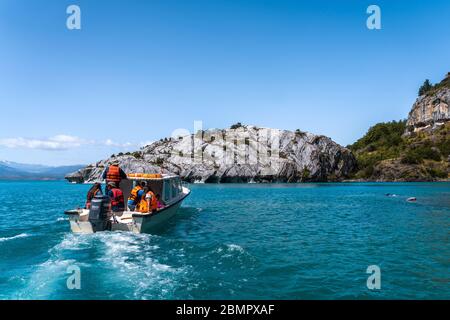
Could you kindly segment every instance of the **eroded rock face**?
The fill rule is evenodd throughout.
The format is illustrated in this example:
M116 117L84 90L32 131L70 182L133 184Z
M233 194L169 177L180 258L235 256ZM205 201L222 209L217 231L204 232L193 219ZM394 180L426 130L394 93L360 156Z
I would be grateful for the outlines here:
M408 132L414 132L426 129L434 129L437 127L450 120L450 88L443 88L430 95L424 95L419 97L414 104L409 114L407 122Z
M304 132L259 128L252 126L244 126L239 128L222 130L218 129L200 131L193 135L162 140L149 145L134 153L110 158L88 166L81 170L66 177L69 181L82 182L91 182L99 179L104 168L113 160L119 161L121 167L128 173L172 173L180 175L185 181L194 182L288 182L311 181L338 181L346 178L356 167L356 161L352 153L347 149L337 144L327 137Z

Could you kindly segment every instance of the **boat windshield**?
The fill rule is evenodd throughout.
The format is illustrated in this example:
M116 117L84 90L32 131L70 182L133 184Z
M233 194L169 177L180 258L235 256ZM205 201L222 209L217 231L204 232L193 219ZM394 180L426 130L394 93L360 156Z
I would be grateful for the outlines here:
M145 181L147 184L155 194L160 196L161 200L166 204L167 204L179 198L182 193L182 186L181 179L176 176L170 177L158 179L141 179L135 178L121 181L120 188L122 191L126 200L131 195L131 190L142 181Z

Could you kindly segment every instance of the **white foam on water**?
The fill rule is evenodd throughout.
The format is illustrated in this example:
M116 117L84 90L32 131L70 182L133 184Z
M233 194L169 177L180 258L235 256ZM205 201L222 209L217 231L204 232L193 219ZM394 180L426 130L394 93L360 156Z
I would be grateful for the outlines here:
M66 250L79 250L88 247L92 245L92 235L84 234L73 234L71 233L64 236L60 243L59 243L49 250L48 249L49 254L57 256L62 253Z
M0 242L1 242L17 239L27 237L31 235L24 233L16 235L15 236L7 237L0 237Z
M81 269L84 265L73 259L56 259L50 258L50 259L36 267L36 271L31 275L25 288L16 293L14 299L53 299L58 297L54 295L59 291L55 289L57 283L64 283L70 275L67 272L69 266L77 265Z
M245 251L242 247L236 244L228 244L227 246L227 250L232 252L233 251L237 251L241 253L244 253Z
M151 243L158 238L152 235L136 234L125 232L115 232L113 233L104 233L98 237L102 243L104 251L102 256L99 260L108 268L110 268L114 275L109 276L108 281L112 281L123 287L124 285L130 290L122 289L127 298L138 299L157 299L170 298L172 293L178 285L178 277L183 274L185 268L176 268L167 264L162 263L158 260L168 253L158 249L159 246Z
M75 265L81 268L81 286L92 287L92 281L97 281L96 286L98 292L86 292L86 297L102 299L106 298L129 299L159 299L170 298L174 296L174 291L180 284L180 277L184 276L188 270L188 266L175 267L166 262L179 253L160 249L160 245L155 243L164 239L155 235L137 234L126 232L101 232L93 234L67 234L54 246L48 249L49 258L44 262L33 267L31 275L27 276L27 284L25 288L20 288L14 296L18 299L57 299L63 297L71 297L72 293L66 287L66 282L70 274L67 273L68 267ZM94 269L100 271L89 275L90 283L84 283L83 273L90 272Z
M217 254L219 255L219 259L227 259L225 260L232 259L240 259L247 255L247 253L244 248L239 245L235 244L223 244L216 248L211 251L212 253ZM223 263L219 260L218 260L217 264L219 265Z
M85 235L80 235L68 234L56 245L48 250L50 257L44 262L35 266L34 271L31 275L25 288L18 291L15 296L16 299L52 299L56 298L55 293L59 291L54 289L59 284L65 285L67 279L70 275L67 272L69 266L73 266L75 265L81 268L89 267L89 264L65 257L66 250L78 250L89 244L89 238Z
M242 247L236 244L226 244L220 246L212 251L214 253L219 254L221 258L230 258L238 256L245 254L245 249Z

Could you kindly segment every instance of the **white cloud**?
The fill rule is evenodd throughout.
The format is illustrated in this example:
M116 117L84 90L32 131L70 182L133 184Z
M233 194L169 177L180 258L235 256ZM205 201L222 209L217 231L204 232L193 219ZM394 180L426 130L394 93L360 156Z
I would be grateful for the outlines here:
M108 139L105 141L85 140L75 136L61 134L51 137L43 139L25 138L21 137L13 138L6 138L0 139L0 147L20 149L35 149L51 151L59 151L77 148L84 146L108 147L121 148L139 147L141 145L128 142L124 143L118 143Z
M0 139L0 145L9 148L37 149L46 150L64 150L72 148L79 147L84 143L80 138L64 135L59 135L46 139L31 139L19 137L17 138L12 138Z

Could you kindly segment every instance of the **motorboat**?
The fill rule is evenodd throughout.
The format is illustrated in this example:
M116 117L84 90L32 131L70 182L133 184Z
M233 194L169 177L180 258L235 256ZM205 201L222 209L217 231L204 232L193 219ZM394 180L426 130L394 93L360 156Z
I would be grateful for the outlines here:
M125 206L132 189L141 181L145 181L155 194L159 194L162 206L150 213L144 213L131 211L127 208L123 211L115 212L111 211L108 196L102 196L96 197L92 200L90 209L81 208L65 211L69 221L72 232L77 233L92 233L100 231L128 231L136 233L150 233L162 224L174 216L177 212L185 198L190 194L190 190L182 184L180 177L176 175L158 174L128 174L128 179L122 180L119 186L123 193L125 201Z

